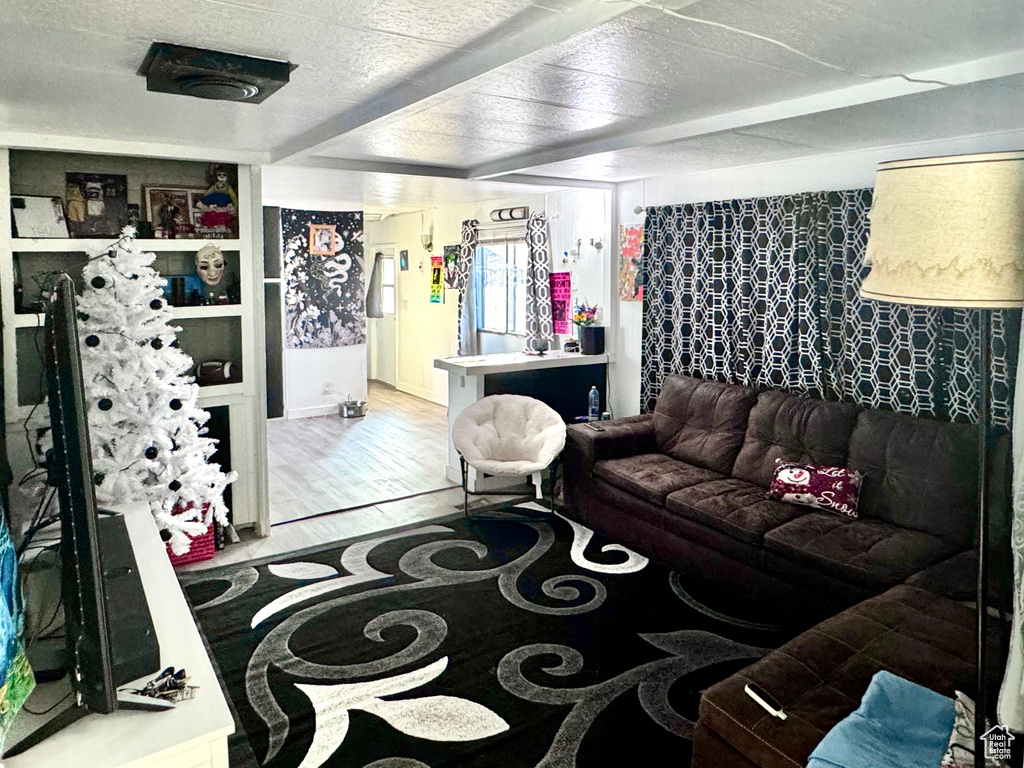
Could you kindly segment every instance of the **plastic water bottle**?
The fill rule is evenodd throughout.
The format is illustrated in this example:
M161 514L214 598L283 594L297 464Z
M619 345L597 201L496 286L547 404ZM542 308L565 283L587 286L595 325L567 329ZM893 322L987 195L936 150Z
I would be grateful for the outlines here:
M600 418L600 396L596 386L592 386L588 396L588 421L598 421Z

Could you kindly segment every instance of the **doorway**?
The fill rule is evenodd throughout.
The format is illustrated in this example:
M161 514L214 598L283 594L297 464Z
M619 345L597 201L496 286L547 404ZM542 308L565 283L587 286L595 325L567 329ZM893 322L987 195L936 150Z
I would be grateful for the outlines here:
M367 348L367 367L370 379L395 387L397 382L397 330L396 317L397 295L395 245L380 245L369 248L375 259L380 258L382 279L382 304L383 318L369 318L367 322L368 341Z

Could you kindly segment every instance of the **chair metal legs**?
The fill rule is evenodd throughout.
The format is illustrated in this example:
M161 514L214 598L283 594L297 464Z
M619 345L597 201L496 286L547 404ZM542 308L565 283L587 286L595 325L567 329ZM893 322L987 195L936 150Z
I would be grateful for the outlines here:
M460 461L462 485L464 493L464 517L469 517L469 503L468 499L469 495L468 486L468 467L465 459L460 453Z
M463 512L466 519L476 519L470 514L469 505L469 495L498 495L525 496L521 491L468 491L468 480L469 466L464 457L460 454L460 466L462 486L464 494ZM550 466L551 474L551 488L550 515L554 517L556 505L556 491L557 473L561 455L555 457ZM515 519L511 514L492 519ZM541 493L540 484L537 485L537 494ZM543 499L543 495L538 495L537 499Z

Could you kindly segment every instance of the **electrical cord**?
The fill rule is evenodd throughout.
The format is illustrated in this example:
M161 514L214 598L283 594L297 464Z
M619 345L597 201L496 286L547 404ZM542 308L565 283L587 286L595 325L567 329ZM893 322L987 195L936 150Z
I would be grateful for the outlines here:
M22 705L22 710L34 716L41 716L47 714L55 709L74 695L74 690L72 690L56 702L46 709L39 711L35 711L31 709L25 704Z
M33 344L40 362L40 372L38 382L38 388L40 392L44 392L46 387L45 377L46 371L46 363L45 354L41 344L41 332L46 327L38 324L37 316L37 324L33 338ZM35 447L32 441L30 425L37 409L47 400L45 392L41 399L33 405L22 426L28 450L34 465L36 460L36 454ZM54 281L64 272L53 271L34 275L33 278L39 286L41 295L52 293ZM32 470L29 471L19 484L23 484Z
M63 603L63 591L61 590L55 609L45 624L41 624L36 630L32 637L27 640L26 645L26 652L33 647L37 640L43 638L43 633L51 627L56 620ZM45 604L45 599L48 597L55 582L55 575L60 574L60 567L55 565L47 576L47 579L42 591L43 599L41 604ZM58 545L53 545L51 548L56 551Z
M778 47L821 66L863 79L872 80L882 80L894 78L900 78L908 82L918 84L930 84L948 87L954 87L954 83L933 79L917 78L901 73L893 73L873 75L848 69L816 57L778 40L720 22L687 15L661 5L641 0L597 0L601 2L626 2L638 7L659 11L674 18L693 23L714 27L752 38Z
M51 524L60 518L58 516L53 516L43 525L43 516L53 500L56 494L57 488L50 488L49 491L44 493L16 551L16 555L20 559L34 536L39 530Z

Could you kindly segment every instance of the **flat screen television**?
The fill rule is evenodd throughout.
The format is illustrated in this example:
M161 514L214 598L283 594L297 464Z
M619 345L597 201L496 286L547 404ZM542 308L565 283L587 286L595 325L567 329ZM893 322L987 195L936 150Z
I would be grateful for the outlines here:
M74 282L66 275L60 275L46 313L45 336L45 368L53 444L48 483L56 487L60 513L61 585L72 704L7 751L6 757L17 755L89 713L110 713L127 704L142 704L131 697L119 695L117 685L159 670L159 651L124 521L120 515L100 514L96 504L78 330ZM152 709L164 708L163 704L153 701ZM119 635L125 639L118 651Z

